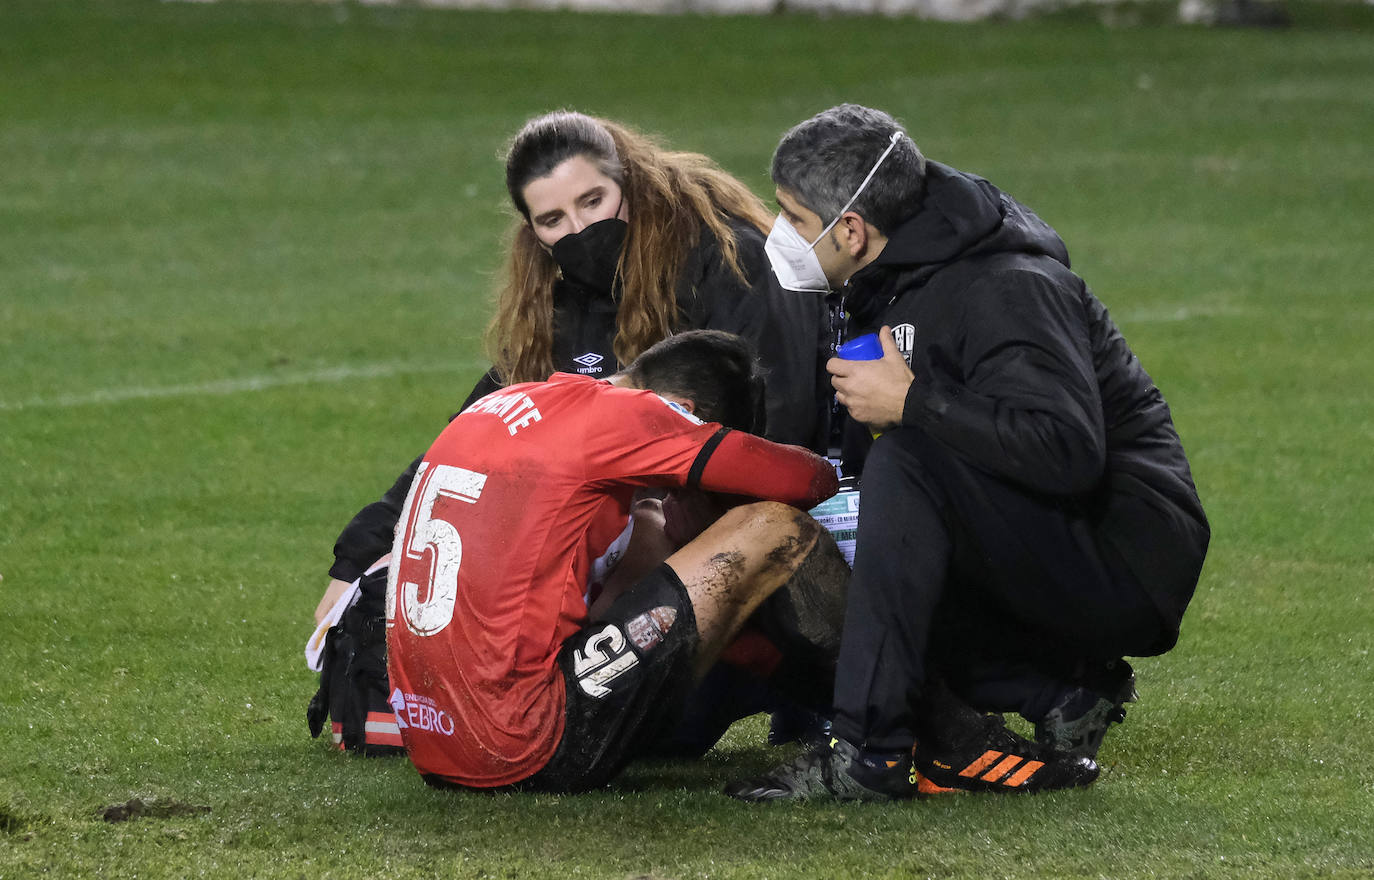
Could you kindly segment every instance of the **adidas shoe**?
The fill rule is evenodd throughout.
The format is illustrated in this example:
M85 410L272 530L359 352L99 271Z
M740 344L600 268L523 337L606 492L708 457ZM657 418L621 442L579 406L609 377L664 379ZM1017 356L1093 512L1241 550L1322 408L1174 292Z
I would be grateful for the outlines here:
M915 768L922 783L922 793L935 793L938 789L977 792L1036 792L1088 786L1098 778L1099 768L1091 758L1065 754L1026 739L1007 728L999 715L982 715L974 725L963 724L957 740L930 737L918 742L914 754Z
M917 794L917 778L909 752L882 754L862 752L846 740L832 737L828 741L815 746L791 761L762 776L730 783L723 790L729 797L751 802L821 799L851 801L884 801L911 798Z
M1090 679L1064 692L1056 703L1035 726L1036 742L1064 753L1091 758L1095 757L1111 724L1123 722L1126 716L1124 704L1138 700L1133 670L1123 659L1108 664Z

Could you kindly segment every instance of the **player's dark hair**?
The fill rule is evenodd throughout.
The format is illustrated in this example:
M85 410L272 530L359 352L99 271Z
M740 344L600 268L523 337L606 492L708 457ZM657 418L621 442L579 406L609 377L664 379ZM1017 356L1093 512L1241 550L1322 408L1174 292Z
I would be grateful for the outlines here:
M650 347L635 359L625 371L636 387L685 398L694 402L694 415L703 420L754 433L762 433L763 374L750 346L737 335L715 330L693 330L670 336Z
M771 176L776 186L786 189L826 224L835 219L891 142L892 133L906 130L888 113L854 104L842 104L824 111L786 131L772 157ZM850 208L886 235L918 210L924 189L926 160L913 140L908 136L901 138Z

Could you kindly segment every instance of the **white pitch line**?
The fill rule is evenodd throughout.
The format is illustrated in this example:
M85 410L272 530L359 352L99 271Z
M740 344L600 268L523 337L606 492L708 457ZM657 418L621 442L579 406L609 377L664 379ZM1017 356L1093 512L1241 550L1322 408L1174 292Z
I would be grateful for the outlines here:
M1113 318L1128 323L1169 323L1186 321L1201 317L1243 317L1252 314L1253 310L1242 307L1222 305L1206 305L1192 306L1185 305L1174 307L1127 309L1120 314L1113 312Z
M1279 320L1279 313L1276 308L1268 309L1243 305L1197 305L1163 306L1155 308L1123 309L1119 312L1112 311L1113 318L1126 323L1168 323L1188 321L1197 318L1253 318L1272 314L1275 320ZM1374 320L1374 310L1304 308L1300 306L1288 306L1282 311L1281 319L1286 321L1339 322L1346 325L1356 322L1368 322Z
M199 383L164 386L135 386L95 390L87 392L33 398L20 401L0 401L0 411L48 408L66 408L115 403L133 400L181 397L215 396L257 391L286 386L336 383L353 379L367 379L409 374L451 372L480 368L482 362L470 361L429 364L407 363L378 363L355 366L338 366L298 372L269 374Z

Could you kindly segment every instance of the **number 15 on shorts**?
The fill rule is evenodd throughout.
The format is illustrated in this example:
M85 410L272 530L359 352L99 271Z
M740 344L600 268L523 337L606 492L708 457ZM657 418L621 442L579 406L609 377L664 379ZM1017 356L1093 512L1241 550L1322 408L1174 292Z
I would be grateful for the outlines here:
M602 699L611 693L608 683L637 665L638 660L618 626L614 624L608 624L600 630L589 636L583 646L573 651L574 674L581 689L592 698Z

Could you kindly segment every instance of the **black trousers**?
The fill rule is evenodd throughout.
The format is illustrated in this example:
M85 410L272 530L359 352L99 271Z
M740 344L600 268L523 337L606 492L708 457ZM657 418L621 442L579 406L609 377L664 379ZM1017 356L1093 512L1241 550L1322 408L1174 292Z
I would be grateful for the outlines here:
M919 732L919 702L927 675L938 674L975 706L988 711L1016 711L1035 719L1084 665L1166 649L1176 636L1124 562L1098 540L1092 502L1038 495L973 468L915 428L898 428L876 439L864 465L855 564L850 584L836 678L834 731L841 737L877 750L908 749Z

